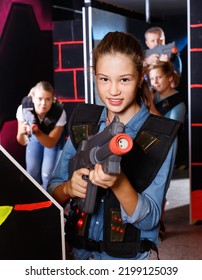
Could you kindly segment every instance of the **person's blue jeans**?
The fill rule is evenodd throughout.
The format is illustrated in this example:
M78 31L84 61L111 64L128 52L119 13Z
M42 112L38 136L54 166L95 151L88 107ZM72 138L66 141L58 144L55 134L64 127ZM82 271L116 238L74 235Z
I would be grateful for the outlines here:
M52 148L47 148L41 145L40 143L34 135L32 135L27 145L26 150L26 169L29 174L40 184L41 184L46 191L48 183L48 182L50 178L51 177L57 161L59 152L59 144L58 144Z

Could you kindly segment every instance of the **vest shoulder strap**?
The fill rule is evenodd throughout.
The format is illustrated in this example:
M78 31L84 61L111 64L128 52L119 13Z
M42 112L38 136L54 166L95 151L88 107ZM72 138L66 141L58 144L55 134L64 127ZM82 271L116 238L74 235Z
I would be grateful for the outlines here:
M87 138L89 135L93 135L97 132L99 128L98 123L102 112L104 108L104 106L93 104L80 103L79 102L73 111L69 120L68 127L68 132L72 142L75 148L77 149L79 144L82 140Z
M181 93L178 92L174 94L170 96L169 96L163 100L158 102L158 103L155 104L156 109L163 115L164 115L173 108L177 105L182 102L184 102L184 101L183 97Z

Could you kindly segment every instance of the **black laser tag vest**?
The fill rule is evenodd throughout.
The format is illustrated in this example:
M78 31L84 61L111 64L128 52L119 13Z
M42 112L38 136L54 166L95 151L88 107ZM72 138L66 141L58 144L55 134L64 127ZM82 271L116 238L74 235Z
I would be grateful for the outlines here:
M101 188L98 188L97 202L94 212L101 202L100 196L104 196L104 218L103 241L98 242L88 239L88 233L91 217L91 215L87 215L78 210L75 202L71 201L71 211L66 223L66 235L67 239L74 248L83 248L90 251L103 251L112 256L122 258L132 258L139 252L149 251L151 248L157 252L156 244L148 240L140 240L140 235L141 231L131 224L123 224L121 218L120 204L116 197L110 189L105 190ZM134 140L134 144L132 150L128 153L122 156L121 164L121 168L128 178L132 185L138 193L142 193L151 183L155 177L166 157L170 147L177 134L182 123L163 117L150 115L141 128ZM103 107L97 105L85 104L79 104L73 114L69 124L70 129L69 134L76 148L80 139L85 138L87 130L96 132L96 127L102 111Z
M53 103L51 108L47 114L46 115L42 122L40 122L38 117L34 109L34 105L32 101L32 97L31 96L27 96L23 98L22 103L23 116L29 125L33 124L33 123L38 125L40 130L44 132L45 134L49 134L54 128L57 122L61 116L63 111L63 106L57 101L54 103Z

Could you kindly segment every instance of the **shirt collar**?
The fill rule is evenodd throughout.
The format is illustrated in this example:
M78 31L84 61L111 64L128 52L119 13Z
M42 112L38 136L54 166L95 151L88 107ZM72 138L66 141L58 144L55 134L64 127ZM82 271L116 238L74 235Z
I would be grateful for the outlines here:
M127 134L129 131L134 132L131 134L138 132L140 128L148 117L150 113L148 109L147 108L144 103L141 103L140 108L140 109L129 121L125 126L125 130ZM107 115L107 111L106 107L105 107L102 112L99 122L99 125L106 123Z
M150 113L148 109L147 108L144 103L142 103L140 109L129 121L125 126L126 133L129 129L129 131L133 131L136 134L139 130L145 121L148 117Z

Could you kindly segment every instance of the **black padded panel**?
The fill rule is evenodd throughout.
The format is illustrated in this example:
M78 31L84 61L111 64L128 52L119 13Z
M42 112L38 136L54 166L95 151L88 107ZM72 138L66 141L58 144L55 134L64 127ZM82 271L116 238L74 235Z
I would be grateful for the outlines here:
M64 240L63 209L44 191L10 155L0 146L0 175L1 179L0 190L0 219L1 221L3 207L8 206L12 206L13 208L11 212L0 226L0 242L1 246L0 253L0 259L8 260L13 259L19 260L23 259L38 260L46 260L57 259L59 260L64 258ZM15 210L16 205L23 205L26 207L34 206L32 210ZM46 204L37 209L42 203Z

